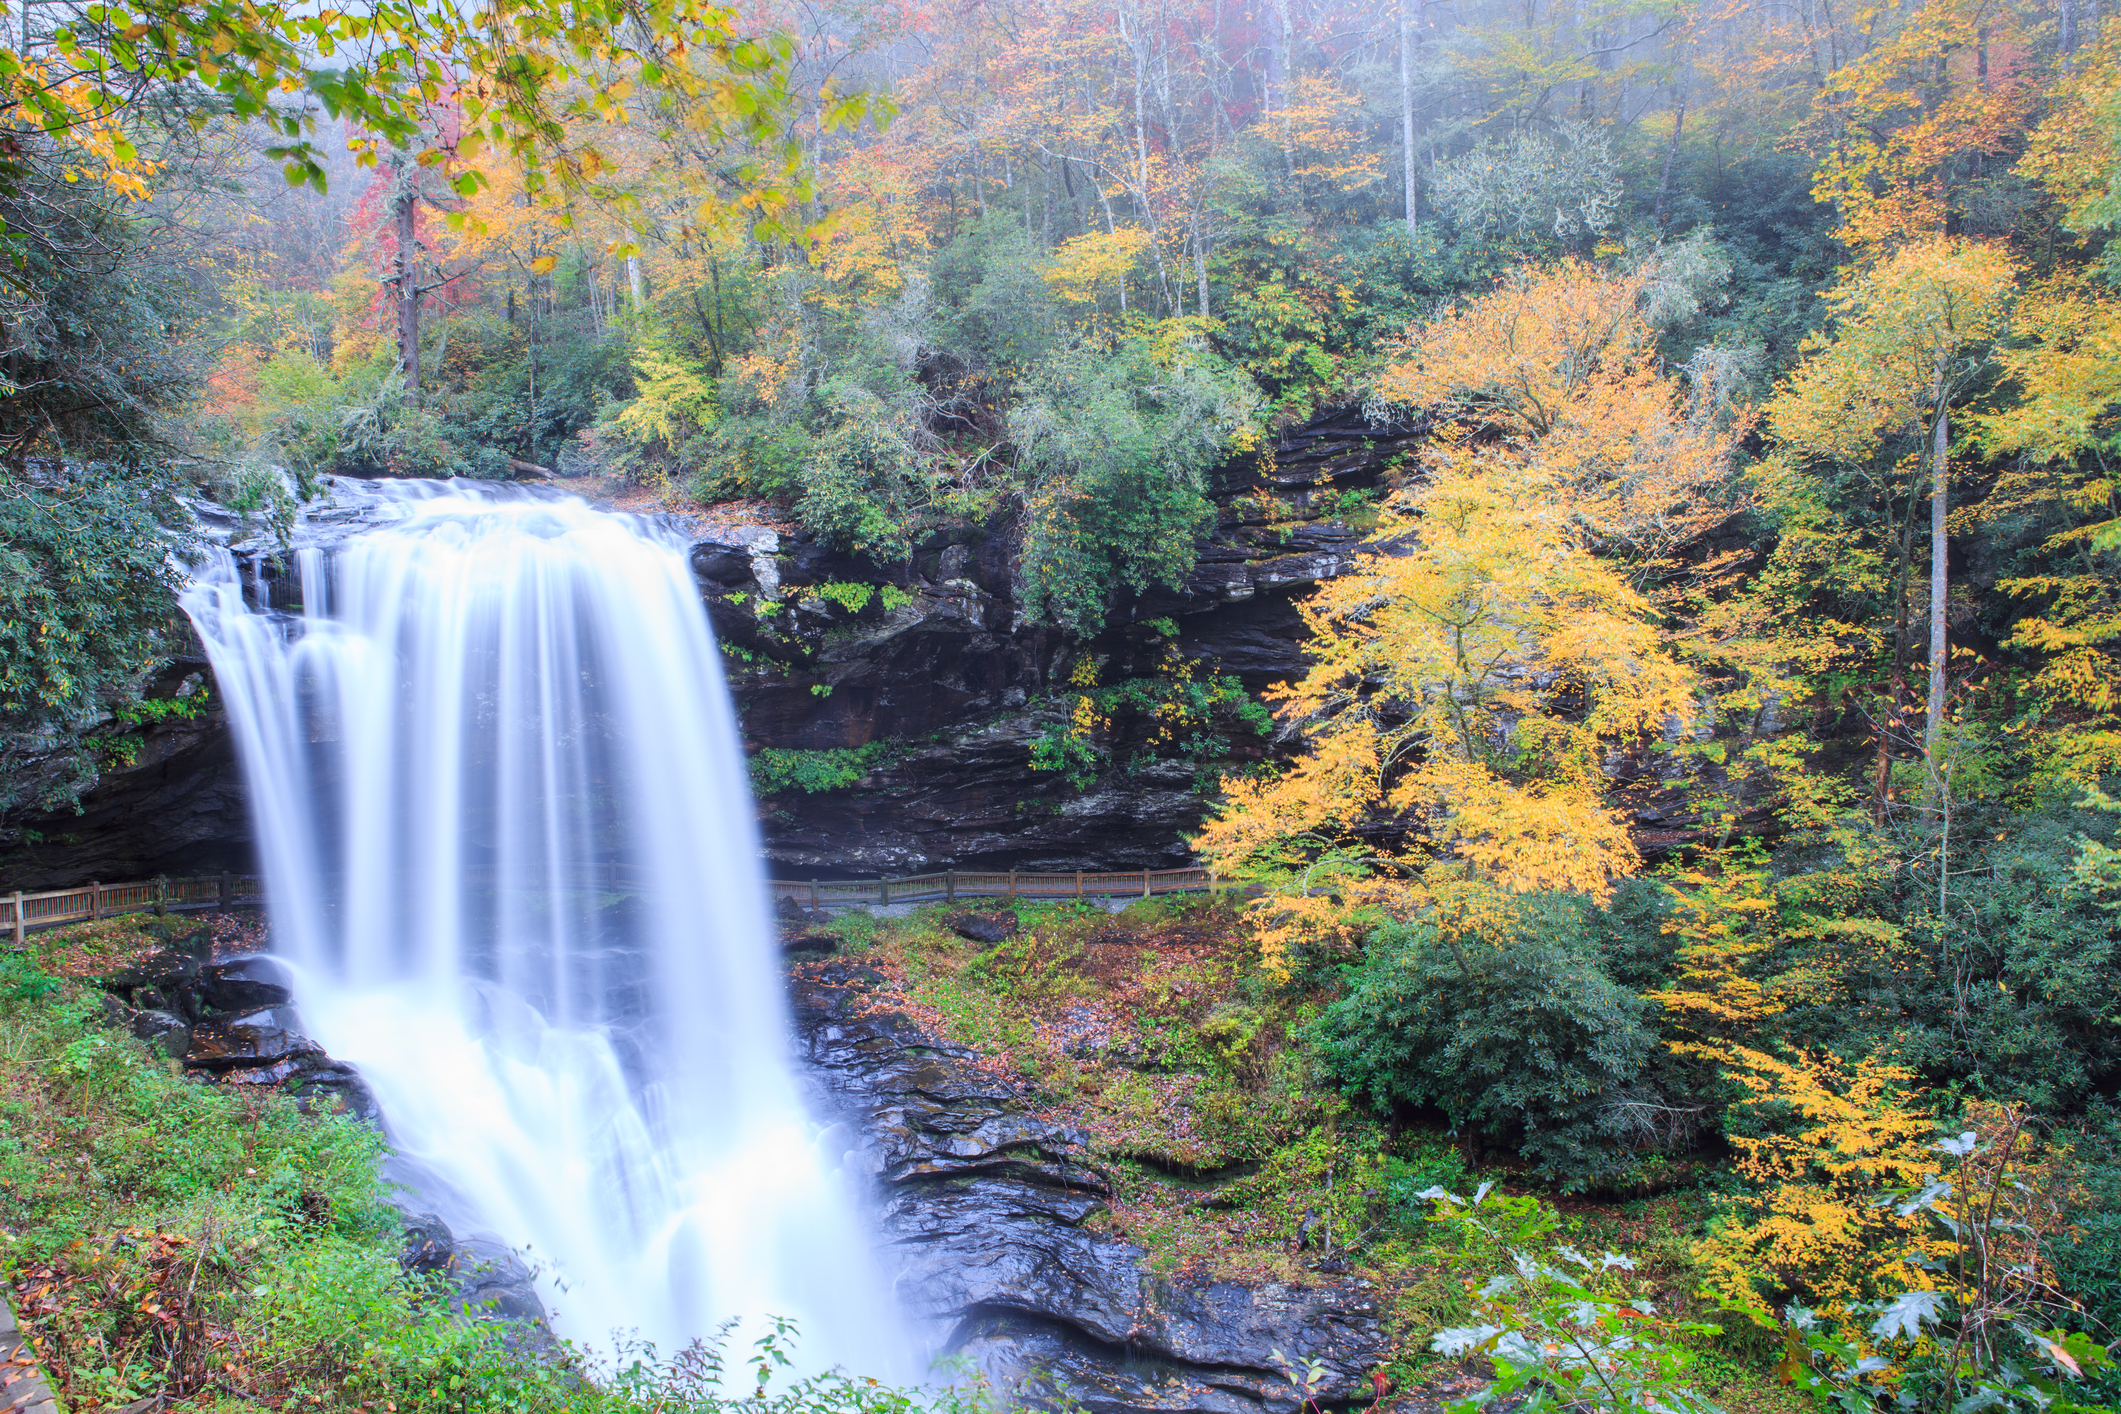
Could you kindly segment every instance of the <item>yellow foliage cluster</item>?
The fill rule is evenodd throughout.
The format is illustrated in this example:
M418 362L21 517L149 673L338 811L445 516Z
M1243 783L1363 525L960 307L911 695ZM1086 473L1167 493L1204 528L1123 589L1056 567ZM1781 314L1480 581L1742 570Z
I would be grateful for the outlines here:
M1985 350L2009 332L2018 270L2008 253L1995 245L1934 237L1912 243L1827 292L1835 316L1834 332L1807 340L1805 360L1786 382L1769 409L1770 426L1781 445L1806 455L1852 464L1868 463L1888 437L1922 429L1940 397L1948 401L1972 374L1964 369L1968 350Z
M1672 576L1679 555L1754 503L1752 494L1734 472L1733 449L1752 423L1748 411L1719 409L1715 388L1674 378L1663 366L1654 331L1642 314L1648 272L1615 273L1572 259L1546 271L1522 271L1506 278L1494 293L1409 334L1379 385L1385 396L1404 405L1434 409L1464 426L1500 437L1505 450L1548 478L1592 543L1629 564L1638 585ZM1714 575L1724 565L1713 561L1688 571L1690 580Z
M1699 687L1636 580L1667 574L1677 553L1729 519L1743 503L1729 461L1743 419L1696 417L1682 386L1656 363L1652 333L1638 311L1643 281L1570 262L1548 272L1519 274L1464 309L1410 332L1382 385L1393 400L1439 410L1451 419L1424 453L1425 479L1387 503L1384 545L1302 606L1314 664L1302 679L1271 694L1282 719L1307 737L1307 751L1275 781L1227 781L1225 803L1194 843L1218 869L1271 885L1254 914L1265 964L1276 972L1296 948L1346 946L1377 913L1442 917L1488 891L1576 890L1600 896L1639 863L1622 817L1605 802L1607 752L1691 726ZM1407 827L1415 843L1396 852L1371 849L1364 829L1382 814Z
M61 75L49 64L9 53L6 76L11 108L18 108L34 94L70 116L64 127L46 126L59 138L62 161L60 171L67 182L96 182L121 197L145 201L152 193L151 181L165 165L142 154L133 141L127 106L87 77Z
M1663 930L1681 940L1673 986L1648 995L1670 1013L1670 1026L1677 1035L1698 1044L1755 1038L1764 1019L1782 1010L1782 1002L1758 975L1760 963L1775 945L1773 918L1776 906L1771 879L1765 869L1743 867L1735 861L1721 861L1722 865L1681 870L1669 890L1676 907Z
M2083 281L2056 278L2028 290L2016 314L2013 342L1998 350L1994 359L2022 392L2009 406L1977 419L1981 441L1991 453L2012 454L1981 511L1992 522L2050 507L2061 510L2065 525L2042 548L2053 557L2047 574L2010 577L1998 586L2024 607L2006 647L2041 655L2031 689L2072 721L2048 746L2046 767L2053 775L2087 784L2121 769L2121 598L2106 557L2121 546L2121 491L2106 459L2086 456L2121 431L2121 302Z
M1911 1071L1869 1056L1851 1066L1830 1053L1801 1053L1787 1060L1741 1045L1681 1047L1719 1062L1748 1095L1737 1109L1750 1112L1766 1132L1731 1136L1738 1172L1758 1191L1750 1217L1717 1227L1699 1248L1711 1292L1765 1321L1764 1303L1793 1299L1836 1316L1853 1303L1936 1286L1928 1266L1947 1251L1927 1214L1903 1212L1880 1198L1891 1191L1917 1188L1938 1169L1934 1121L1910 1102Z
M1329 75L1306 75L1295 78L1283 106L1268 114L1263 125L1268 138L1282 149L1293 175L1337 192L1353 192L1384 180L1380 156L1368 135L1369 119L1360 96Z
M1061 298L1072 303L1094 303L1104 291L1118 288L1145 255L1151 240L1149 233L1133 227L1122 227L1106 232L1093 231L1064 241L1055 249L1044 271L1044 278Z

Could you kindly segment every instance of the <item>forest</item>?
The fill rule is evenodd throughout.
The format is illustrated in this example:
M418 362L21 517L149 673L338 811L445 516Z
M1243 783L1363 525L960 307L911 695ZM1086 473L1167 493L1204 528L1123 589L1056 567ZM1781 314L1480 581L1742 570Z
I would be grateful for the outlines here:
M1022 618L1079 650L1044 769L1095 757L1116 707L1092 649L1141 596L1184 586L1216 517L1217 477L1327 411L1419 443L1374 489L1334 493L1361 559L1302 601L1307 669L1234 709L1274 743L1258 766L1207 781L1194 855L1253 898L1218 913L1212 1002L1179 1015L1229 1131L1166 1164L1258 1163L1278 1243L1318 1216L1378 1270L1451 1274L1407 1329L1408 1359L1483 1359L1522 1408L1665 1410L1728 1407L2055 1411L2121 1402L2121 241L2121 21L2092 0L1398 0L1390 11L1336 0L867 0L406 6L345 13L218 1L132 8L28 0L0 24L0 813L63 811L138 749L139 727L203 709L168 673L195 508L212 503L281 535L332 476L592 480L629 509L719 510L789 528L869 566L888 604L911 557L965 527L1006 539ZM1011 984L927 925L842 923L959 1040L1006 1052L1111 1123L1155 1104L1087 1083L1032 1033L1061 1002L1035 989L1078 923L1034 925ZM313 1386L359 1408L569 1407L569 1391L419 1327L487 1398L385 1371ZM1653 1261L1579 1253L1571 1213L1679 1196L1686 1232ZM62 1245L18 1184L0 1197L11 1280ZM766 756L753 768L852 788L863 764ZM0 972L19 1019L58 984ZM362 1266L367 1321L398 1298ZM372 1238L381 1198L341 1175ZM854 1385L802 1398L860 1407Z

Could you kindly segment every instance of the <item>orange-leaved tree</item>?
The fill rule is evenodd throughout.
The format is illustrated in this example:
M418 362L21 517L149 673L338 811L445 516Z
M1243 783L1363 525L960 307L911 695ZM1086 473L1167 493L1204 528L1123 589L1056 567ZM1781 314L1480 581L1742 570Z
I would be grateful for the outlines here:
M1799 139L1820 157L1812 196L1835 205L1843 219L1840 238L1859 250L1881 250L1943 234L1964 189L1979 183L1993 158L2006 157L2031 124L2046 87L2033 57L2041 47L2035 10L2003 0L1935 0L1911 9L1905 21L1818 87L1813 115Z
M1753 503L1732 453L1752 422L1748 410L1727 406L1707 373L1682 378L1666 369L1644 306L1659 272L1654 264L1619 274L1571 259L1544 271L1522 270L1461 309L1411 332L1380 381L1380 393L1393 403L1432 410L1466 430L1499 439L1502 453L1520 459L1548 478L1594 549L1624 566L1636 587L1649 590L1700 579L1720 566L1687 553Z

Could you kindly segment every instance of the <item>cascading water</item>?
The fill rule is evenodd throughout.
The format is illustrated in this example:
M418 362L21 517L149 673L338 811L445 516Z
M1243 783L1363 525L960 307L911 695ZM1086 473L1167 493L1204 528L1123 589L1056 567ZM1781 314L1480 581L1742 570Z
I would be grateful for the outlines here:
M368 1081L426 1202L529 1253L549 1270L547 1301L563 1334L594 1342L630 1329L667 1351L733 1317L787 1316L799 1323L804 1364L903 1374L904 1350L870 1267L864 1227L796 1091L745 766L716 653L681 542L650 525L551 494L433 482L361 487L388 518L330 551L297 551L300 615L249 604L234 559L221 554L183 601L209 651L245 765L276 950L292 964L307 1029Z

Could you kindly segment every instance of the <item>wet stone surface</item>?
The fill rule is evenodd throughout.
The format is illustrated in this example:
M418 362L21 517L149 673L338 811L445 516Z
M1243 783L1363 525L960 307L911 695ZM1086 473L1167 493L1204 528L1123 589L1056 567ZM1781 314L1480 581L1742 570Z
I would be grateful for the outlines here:
M1319 1401L1326 1406L1368 1404L1375 1395L1368 1375L1386 1359L1387 1343L1374 1293L1361 1281L1345 1278L1306 1287L1167 1279L1147 1270L1143 1249L1093 1228L1111 1190L1087 1154L1084 1135L1025 1116L1007 1086L974 1068L969 1052L922 1037L904 1016L866 1008L866 992L877 976L852 963L828 962L797 967L790 986L799 1048L830 1105L861 1134L882 1191L881 1220L900 1295L931 1336L1034 1404L1072 1401L1101 1414L1254 1414L1295 1410L1297 1402L1271 1351L1324 1361L1330 1376Z

